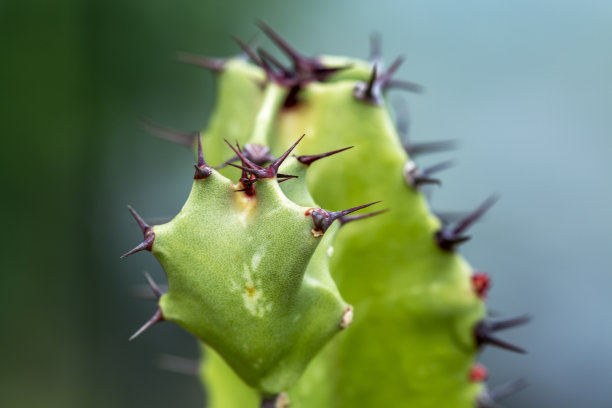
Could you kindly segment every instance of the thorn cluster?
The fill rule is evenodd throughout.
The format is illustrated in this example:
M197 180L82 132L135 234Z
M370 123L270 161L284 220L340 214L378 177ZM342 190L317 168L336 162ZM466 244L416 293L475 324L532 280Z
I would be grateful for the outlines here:
M472 237L463 235L461 234L477 221L497 200L497 196L491 196L475 210L456 223L456 225L452 226L446 225L436 232L435 237L436 242L441 249L447 251L452 251L460 244L467 241Z
M489 344L511 351L523 354L526 354L525 350L495 336L495 332L519 326L526 324L531 318L526 315L513 318L493 320L483 320L477 323L474 329L474 333L476 344L480 347Z
M308 215L312 216L313 222L313 235L317 235L319 236L326 232L334 221L354 212L378 203L381 201L374 202L347 209L342 211L332 212L319 208L310 210ZM367 218L362 216L361 218Z
M387 89L396 88L418 93L422 92L422 88L420 85L405 81L396 80L391 78L403 62L403 57L398 57L384 73L380 74L382 64L378 62L373 63L372 71L369 80L365 83L361 82L357 84L353 90L354 97L362 101L374 105L381 105L383 102L383 94Z
M446 161L424 168L419 168L413 160L409 160L404 167L404 176L406 183L414 189L417 189L421 186L427 184L441 184L440 180L429 176L435 173L450 168L455 164L451 161Z
M128 205L128 209L132 215L135 219L144 235L144 240L134 248L121 256L121 258L124 258L138 252L145 250L151 251L155 239L155 235L152 229L132 207Z
M129 339L129 342L136 338L145 331L154 325L164 320L164 318L160 307L158 306L155 312L151 318L132 335ZM153 293L158 300L161 296L162 292L149 274L145 272L144 274L147 281Z
M276 160L276 158L270 154L270 149L266 146L257 144L247 143L242 151L243 155L247 158L252 162L260 166L262 166L269 162ZM234 156L223 163L214 168L218 170L240 159L238 156Z
M257 23L259 27L279 48L289 59L294 64L292 68L287 67L279 61L266 50L259 48L255 51L248 45L239 39L235 38L238 44L253 62L264 70L269 80L274 82L279 85L290 89L289 93L283 106L288 107L293 106L298 103L298 95L299 91L312 82L321 82L326 80L330 76L341 70L348 68L348 66L334 67L327 67L321 62L317 58L307 57L301 54L268 25L260 21Z
M241 151L240 146L234 147L226 140L225 141L234 152L238 158L242 161L242 165L236 165L232 163L227 163L232 166L241 169L243 172L240 181L244 188L239 191L249 191L254 183L260 179L274 178L279 177L279 182L285 181L292 178L296 178L298 176L289 175L278 173L280 166L305 135L302 135L282 156L275 160L265 168L252 161Z

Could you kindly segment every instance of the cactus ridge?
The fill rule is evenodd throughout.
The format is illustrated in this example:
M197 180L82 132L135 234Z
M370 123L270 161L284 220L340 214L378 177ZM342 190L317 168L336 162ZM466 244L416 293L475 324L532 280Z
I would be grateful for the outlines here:
M261 392L264 396L277 394L287 389L295 382L310 360L331 337L352 323L352 307L343 301L329 273L328 252L338 228L329 231L337 219L375 203L367 204L340 211L332 211L295 204L279 189L279 183L298 176L282 174L279 170L303 136L265 168L249 160L242 152L239 145L227 144L242 162L240 179L236 185L208 165L204 156L201 136L197 138L197 159L192 190L181 212L169 222L151 227L132 208L128 208L145 236L144 241L124 256L144 250L152 251L165 269L168 281L168 290L164 295L148 274L146 278L158 302L156 312L129 340L133 339L160 321L172 321L183 327L214 348L245 382ZM332 155L328 152L305 159L305 163ZM293 164L307 170L308 166L292 155Z
M198 155L192 190L181 212L169 222L150 227L129 207L144 235L144 241L124 256L147 249L155 254L167 274L168 290L164 295L147 276L159 304L156 313L136 335L160 320L173 321L195 335L202 343L204 357L201 372L212 408L281 406L310 407L495 407L498 400L523 387L522 381L495 390L486 390L487 369L474 362L483 346L492 345L524 354L525 350L497 337L496 332L527 323L529 316L494 320L486 318L485 303L491 284L488 274L473 270L458 252L459 245L471 238L464 233L499 199L492 195L476 209L457 220L441 221L429 208L420 188L425 184L441 184L433 175L452 166L449 160L421 169L413 157L454 148L454 141L411 143L408 137L409 122L404 108L399 110L394 124L386 93L394 89L422 92L422 86L394 78L404 59L400 56L384 69L380 36L371 37L370 61L331 56L305 57L268 25L259 21L257 25L291 62L290 68L265 50L235 39L251 62L239 57L220 59L181 54L180 60L213 71L218 83L217 102L207 129L195 136L152 126L153 133L192 147ZM387 208L367 213L359 211L382 201Z

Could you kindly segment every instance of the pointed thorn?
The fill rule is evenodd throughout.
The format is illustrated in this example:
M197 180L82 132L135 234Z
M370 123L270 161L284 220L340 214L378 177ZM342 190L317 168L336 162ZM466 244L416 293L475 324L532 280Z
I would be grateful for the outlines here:
M298 178L298 176L294 176L293 174L286 174L278 173L276 176L276 177L286 179L294 178Z
M297 159L299 161L303 164L307 166L320 159L325 158L344 151L352 148L355 146L351 146L320 154L314 155L306 155L298 156Z
M423 185L431 184L435 184L439 186L442 184L440 180L436 178L432 178L423 176L419 176L414 179L414 186L415 188L419 187Z
M162 296L162 292L158 286L152 278L147 272L144 272L145 277L153 293L156 297L158 299Z
M531 315L523 315L512 318L510 318L491 320L487 321L487 325L489 326L490 330L494 332L516 327L521 326L528 323L531 319Z
M353 67L353 64L347 64L347 65L335 67L330 67L316 68L313 73L315 77L318 81L323 81L326 79L330 76L336 73Z
M423 169L423 174L427 176L433 174L437 173L455 166L455 162L450 160L448 161L444 161L430 166Z
M396 59L387 70L381 77L380 79L383 85L383 86L388 83L393 75L397 70L403 63L404 61L404 56L400 56L396 58Z
M211 71L215 73L219 73L223 71L226 62L224 59L207 57L183 52L177 53L176 59L181 62L200 67Z
M268 25L258 20L257 24L270 40L276 44L286 56L290 59L293 64L293 70L291 71L283 67L282 70L284 72L285 80L280 82L277 77L276 81L285 86L296 86L301 87L314 80L319 81L325 81L330 75L348 67L326 67L316 58L307 57L301 54L274 30ZM280 69L282 64L278 64L267 58L271 63ZM291 104L287 105L284 106L291 106Z
M146 118L141 118L140 121L142 127L155 136L190 148L192 147L196 138L199 134L199 132L183 132L171 129L157 124Z
M483 320L477 323L474 329L474 335L477 346L481 347L488 344L496 346L507 350L525 354L525 350L493 335L495 332L525 324L530 320L530 316L521 316L516 318L492 321L490 320Z
M415 93L420 94L424 93L425 89L422 85L407 81L393 79L389 79L384 83L383 87L385 90L390 89L396 89L403 90Z
M135 210L129 205L127 207L129 211L138 224L143 234L146 234L151 228Z
M197 138L198 150L198 161L196 165L194 165L195 169L194 180L199 180L208 178L212 173L212 168L208 166L204 158L202 146L201 136L199 133Z
M526 354L527 352L526 350L513 344L499 338L491 334L487 334L480 337L481 345L489 344L506 350L511 351L522 354Z
M274 66L282 72L284 76L289 76L291 75L291 71L286 67L272 55L264 49L258 48L257 52L262 62L268 62Z
M305 136L305 134L303 134L282 156L277 159L271 164L269 165L267 169L269 169L276 175L280 166L288 156L298 144Z
M129 338L129 342L133 340L139 336L145 331L154 325L164 320L164 318L162 314L161 309L158 307L156 311L152 317L139 329Z
M341 217L337 220L342 224L340 225L346 225L346 224L351 222L368 218L381 214L385 213L389 211L389 209L384 209L382 210L381 210L369 213L353 215L349 215Z
M259 66L263 68L263 63L251 47L247 44L237 37L233 36L234 39L246 54L252 61L254 63Z
M495 195L490 197L475 210L457 223L454 227L448 226L444 226L436 232L435 237L436 242L441 249L447 251L453 251L457 245L463 243L471 238L468 236L462 236L461 234L480 218L499 198Z
M241 169L246 172L253 173L257 171L259 169L254 169L254 168L237 165L232 163L228 163L228 165L236 168Z
M377 201L362 205L348 209L332 213L332 218L333 216L334 220L344 216L352 213L361 209L366 208L373 205L382 202L380 201Z
M234 152L242 162L245 165L255 170L261 170L262 168L263 167L259 166L255 163L254 163L250 160L242 153L239 145L237 141L236 144L238 148L235 148L227 139L223 139L226 143ZM227 163L231 166L233 164ZM245 170L248 171L250 170Z
M354 86L353 93L354 97L364 102L374 105L378 105L382 103L382 96L380 86L378 79L378 64L373 64L372 72L369 79L367 83L359 82Z
M155 237L153 233L151 232L150 234L146 235L144 240L141 243L131 250L127 252L120 257L122 259L127 257L133 254L144 250L151 251Z
M448 168L455 164L451 161L442 162L424 169L417 167L415 161L409 160L404 167L404 177L407 184L413 188L416 189L422 185L427 184L436 184L440 185L441 183L439 179L429 177L430 175Z
M300 64L302 64L305 58L300 55L292 46L267 24L260 20L255 23L266 35L272 41L292 60L296 67Z
M314 209L310 212L311 218L312 216L314 226L313 231L320 233L325 233L334 221L351 213L381 202L379 201L374 202L344 210L335 212L330 212L320 208L318 209Z
M368 81L367 86L364 91L364 97L374 99L375 95L374 94L374 87L376 83L377 77L377 71L378 69L376 64L374 64L373 67L371 75Z
M137 285L132 288L131 293L134 298L145 300L157 300L158 298L153 292L152 294L151 288L149 284L144 284L140 285ZM168 289L168 285L158 285L161 293L165 293Z
M375 32L370 35L370 62L374 63L378 63L382 58L382 39L380 33Z
M137 246L120 257L122 259L128 256L140 251L145 250L151 251L154 242L155 236L152 229L132 207L128 205L128 209L132 215L135 219L144 235L144 240Z
M493 195L488 198L475 210L465 218L461 221L458 224L452 231L456 234L460 234L472 225L479 219L498 201L499 197L497 195Z

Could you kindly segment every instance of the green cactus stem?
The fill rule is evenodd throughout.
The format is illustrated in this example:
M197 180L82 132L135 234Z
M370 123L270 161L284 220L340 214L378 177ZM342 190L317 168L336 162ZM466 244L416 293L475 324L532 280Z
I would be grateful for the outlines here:
M479 352L487 343L520 353L524 350L501 339L494 332L524 324L528 317L499 320L486 320L485 298L490 284L487 274L475 271L458 252L458 247L470 238L464 233L496 202L494 196L456 223L444 223L432 213L420 189L426 184L440 184L432 175L451 166L451 161L420 169L410 154L448 147L447 141L419 146L407 144L405 126L396 127L385 96L391 88L420 92L421 86L393 78L403 60L399 57L385 70L378 41L373 41L372 62L342 57L304 57L267 25L258 25L289 59L293 67L287 67L267 52L238 42L254 64L238 59L204 60L208 68L212 67L220 81L217 107L198 147L198 163L192 192L180 213L171 222L151 228L139 221L146 239L134 251L148 249L158 258L168 277L169 291L159 298L159 308L152 321L172 320L194 334L203 343L204 357L201 372L212 408L283 406L289 397L294 408L392 407L486 407L495 402L495 393L485 389L486 370L475 362ZM237 185L205 163L202 152L227 175L240 176ZM349 215L380 200L385 210Z

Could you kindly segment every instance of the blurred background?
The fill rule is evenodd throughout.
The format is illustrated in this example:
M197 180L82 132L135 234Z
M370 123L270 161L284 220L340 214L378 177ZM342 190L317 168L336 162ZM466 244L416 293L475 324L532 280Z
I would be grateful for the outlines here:
M0 96L2 211L0 294L0 407L203 407L204 396L196 378L158 369L163 353L196 358L199 352L191 337L172 324L161 324L131 343L126 339L154 312L154 303L134 298L133 288L144 283L144 269L163 282L163 273L153 257L140 254L120 262L119 256L142 238L125 207L131 203L145 218L170 217L181 208L191 184L193 158L190 151L152 137L139 127L138 118L145 116L167 126L188 131L205 127L215 91L211 73L173 61L177 50L222 57L238 52L232 34L248 40L256 33L255 19L265 20L305 52L367 57L369 34L379 31L388 60L402 53L407 59L398 76L425 85L425 95L405 95L412 117L411 136L414 141L457 139L460 150L429 157L422 164L453 157L459 166L442 174L443 187L432 192L432 206L438 210L469 210L495 191L503 198L473 231L473 239L461 249L472 265L491 274L490 308L505 315L528 313L535 317L530 326L505 333L504 337L530 350L526 357L490 348L481 355L493 385L524 376L531 386L502 404L507 407L612 407L612 272L609 251L612 222L612 160L612 2L551 0L375 1L246 2L194 0L87 0L0 0Z

